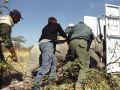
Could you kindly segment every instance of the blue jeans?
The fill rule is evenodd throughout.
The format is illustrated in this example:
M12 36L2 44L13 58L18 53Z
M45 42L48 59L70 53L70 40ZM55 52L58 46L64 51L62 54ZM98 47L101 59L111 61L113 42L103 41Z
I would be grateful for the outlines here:
M44 75L50 71L49 78L51 79L55 79L56 77L56 69L57 59L54 53L54 47L53 43L49 42L41 42L39 46L40 46L42 57L42 62L41 66L38 70L38 72L35 78L35 86L36 84L35 88L37 88L34 90L39 90L39 86L40 86L42 82L42 77L43 79Z

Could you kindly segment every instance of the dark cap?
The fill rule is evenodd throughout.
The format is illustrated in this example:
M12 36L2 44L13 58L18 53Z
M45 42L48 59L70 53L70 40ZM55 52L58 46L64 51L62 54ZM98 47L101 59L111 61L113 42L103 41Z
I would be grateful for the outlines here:
M12 13L10 14L20 17L22 19L23 19L21 15L20 11L19 11L15 9L9 12Z

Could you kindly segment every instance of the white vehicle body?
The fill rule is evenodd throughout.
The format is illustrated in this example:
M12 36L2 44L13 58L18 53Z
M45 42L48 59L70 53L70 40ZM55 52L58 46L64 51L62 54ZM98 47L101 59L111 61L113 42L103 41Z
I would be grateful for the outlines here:
M109 73L116 72L114 73L119 72L120 72L120 6L113 5L107 4L105 6L105 14L104 16L99 18L90 16L84 16L84 23L85 23L89 26L90 26L93 31L94 35L96 36L100 34L101 33L103 35L106 42L106 56L107 72ZM105 25L105 29L104 27Z

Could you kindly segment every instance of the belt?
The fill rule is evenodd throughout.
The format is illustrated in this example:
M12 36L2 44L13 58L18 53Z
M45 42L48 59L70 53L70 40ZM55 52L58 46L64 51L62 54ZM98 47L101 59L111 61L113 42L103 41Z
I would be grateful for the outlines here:
M89 40L84 37L76 37L69 40L71 41L75 39L80 39L78 40L83 39L87 41Z

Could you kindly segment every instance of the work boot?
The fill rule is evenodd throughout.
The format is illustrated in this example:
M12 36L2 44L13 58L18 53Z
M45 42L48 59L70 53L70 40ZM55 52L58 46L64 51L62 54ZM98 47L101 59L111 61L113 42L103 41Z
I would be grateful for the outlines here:
M105 64L101 62L98 62L97 64L97 68L98 66L101 70L102 69L105 67Z

